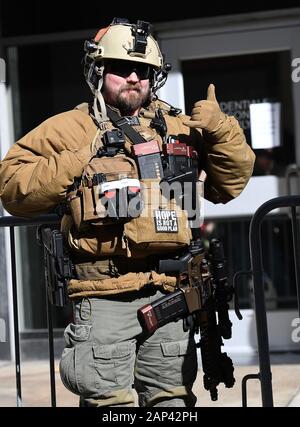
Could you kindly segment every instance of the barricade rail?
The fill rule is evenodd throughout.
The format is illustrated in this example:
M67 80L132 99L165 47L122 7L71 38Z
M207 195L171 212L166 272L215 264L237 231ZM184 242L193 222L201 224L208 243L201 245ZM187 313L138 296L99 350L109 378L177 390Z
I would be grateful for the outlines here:
M299 252L299 226L297 223L297 216L296 207L300 205L300 196L284 196L271 199L260 206L254 214L250 223L249 237L249 241L251 268L251 272L244 272L247 274L251 273L253 278L254 304L256 323L256 330L258 343L259 363L260 372L257 374L246 375L242 381L242 402L243 406L247 406L247 393L246 384L249 379L259 379L261 387L262 405L265 407L273 407L272 378L270 360L266 308L264 291L263 266L263 262L261 244L261 224L266 215L273 210L279 208L290 208L290 216L292 227L293 254L295 270L295 279L297 298L298 311L300 319L300 285L299 281L300 277Z
M17 406L22 406L21 368L20 349L19 326L17 292L17 278L16 261L14 228L17 226L38 226L46 224L53 225L58 225L60 222L60 218L56 214L44 215L34 218L27 219L11 216L7 216L0 218L0 227L10 227L11 266L13 310L14 332L15 369L16 381ZM51 406L56 407L55 375L54 360L54 344L53 337L52 314L50 303L46 293L47 321L49 349L50 377L51 397Z

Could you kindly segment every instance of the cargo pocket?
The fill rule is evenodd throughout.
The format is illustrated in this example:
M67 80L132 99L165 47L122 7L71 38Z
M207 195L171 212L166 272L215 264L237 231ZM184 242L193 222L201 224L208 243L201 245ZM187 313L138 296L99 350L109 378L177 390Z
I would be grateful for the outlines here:
M101 395L109 391L114 388L129 388L133 382L133 373L135 357L135 341L108 345L93 345L93 353L95 362L96 378L96 385Z
M170 379L174 386L181 385L190 385L195 381L197 374L197 362L196 347L193 340L180 340L182 341L165 342L161 343L161 349L163 356L162 371L162 375Z
M63 351L60 363L60 373L61 379L66 388L73 393L80 395L81 393L80 386L80 382L77 381L81 379L83 366L91 365L92 353L91 345L88 340L90 336L91 325L76 324L70 323L65 330L64 335L66 346ZM83 352L87 358L81 357Z

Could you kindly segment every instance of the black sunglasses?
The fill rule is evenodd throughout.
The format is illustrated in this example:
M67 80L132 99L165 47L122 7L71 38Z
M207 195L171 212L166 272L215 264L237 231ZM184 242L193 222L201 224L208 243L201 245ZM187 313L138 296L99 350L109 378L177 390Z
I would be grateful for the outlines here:
M114 61L109 61L106 67L106 72L107 72L123 77L128 77L132 72L136 73L140 80L144 80L152 78L153 73L153 69L150 65L142 63L130 61L116 60Z

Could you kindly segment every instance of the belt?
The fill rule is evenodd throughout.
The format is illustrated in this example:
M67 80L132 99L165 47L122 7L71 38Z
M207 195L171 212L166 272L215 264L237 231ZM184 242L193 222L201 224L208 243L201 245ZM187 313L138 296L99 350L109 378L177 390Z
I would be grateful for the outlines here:
M118 277L128 273L158 271L159 259L158 257L148 256L150 257L139 259L132 259L120 256L97 260L75 260L74 265L77 279L82 280L98 280L105 279L109 277Z

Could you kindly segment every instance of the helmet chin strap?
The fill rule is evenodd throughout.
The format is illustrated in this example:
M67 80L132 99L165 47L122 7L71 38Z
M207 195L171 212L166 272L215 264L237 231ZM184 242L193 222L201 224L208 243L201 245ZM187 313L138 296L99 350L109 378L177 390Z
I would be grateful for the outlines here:
M168 76L168 74L171 70L171 64L167 63L165 63L162 69L156 73L154 80L154 82L151 89L152 99L155 100L157 99L157 95L156 92L166 83Z
M101 91L103 83L103 76L104 66L99 67L99 76L97 89L94 90L94 99L93 106L94 114L95 118L99 124L100 125L101 123L109 120L107 113L105 102L102 94ZM100 105L100 110L99 112L98 105Z

